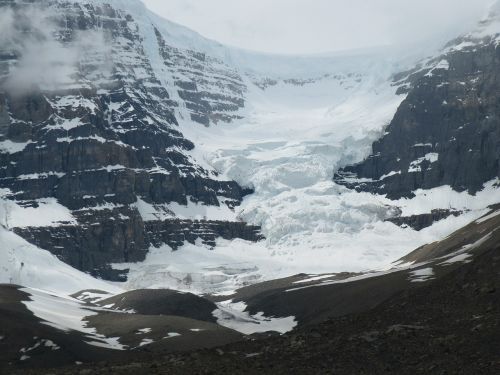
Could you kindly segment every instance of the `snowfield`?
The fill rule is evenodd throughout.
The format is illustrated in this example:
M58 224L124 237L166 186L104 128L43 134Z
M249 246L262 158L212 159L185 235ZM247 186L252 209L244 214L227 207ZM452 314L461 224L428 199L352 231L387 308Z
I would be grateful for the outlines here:
M121 288L104 281L96 279L65 264L49 252L38 248L0 225L0 283L20 285L26 287L34 288L63 295L70 295L79 291L86 289L100 290L115 294L123 292Z
M95 328L88 328L85 319L90 316L97 315L96 310L85 306L82 302L66 296L53 295L37 289L29 288L25 288L21 291L27 292L31 301L23 302L29 310L46 324L60 330L67 332L72 330L83 333L88 339L87 344L94 346L117 350L124 350L127 348L120 344L117 337L107 337L97 333Z

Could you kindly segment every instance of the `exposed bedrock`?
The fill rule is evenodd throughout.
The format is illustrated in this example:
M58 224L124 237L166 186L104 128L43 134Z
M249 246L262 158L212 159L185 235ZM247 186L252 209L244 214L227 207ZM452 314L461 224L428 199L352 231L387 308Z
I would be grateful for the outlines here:
M452 48L464 40L459 40L450 44L449 51L433 61L429 66L412 73L397 84L406 83L409 91L406 100L402 103L382 138L374 143L372 154L361 163L341 169L335 176L335 181L350 188L382 194L387 194L389 198L411 197L416 189L428 189L449 184L454 190L474 193L482 189L484 183L500 176L500 48L494 40L487 39L465 48Z

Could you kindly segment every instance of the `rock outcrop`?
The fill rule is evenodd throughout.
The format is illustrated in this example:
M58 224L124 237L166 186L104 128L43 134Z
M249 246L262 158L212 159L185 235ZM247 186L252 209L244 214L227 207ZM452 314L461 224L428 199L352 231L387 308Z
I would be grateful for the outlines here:
M447 218L451 216L457 217L463 213L462 211L449 210L439 209L433 209L430 213L424 214L415 215L407 216L400 216L387 219L385 220L400 226L404 227L408 226L417 231L421 230L430 226L436 222Z
M395 77L401 93L407 92L408 96L401 105L388 127L384 136L373 144L372 154L361 163L346 167L337 172L334 179L338 183L357 190L385 194L390 198L411 197L416 189L428 189L449 184L454 190L475 193L483 188L483 184L500 176L500 47L498 41L498 34L486 35L481 31L488 23L499 22L496 15L483 23L477 32L451 42L439 57L426 62L414 71Z
M237 113L245 106L245 97L246 87L238 72L221 61L200 52L184 50L168 45L160 31L155 28L155 32L160 48L160 52L165 66L172 77L179 96L184 102L191 120L206 126L220 122L229 122L242 117Z

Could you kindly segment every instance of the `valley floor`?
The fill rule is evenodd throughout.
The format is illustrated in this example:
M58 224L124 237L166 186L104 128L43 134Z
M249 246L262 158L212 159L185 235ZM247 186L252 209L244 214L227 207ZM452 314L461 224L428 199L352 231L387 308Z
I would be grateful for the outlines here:
M241 288L231 296L203 296L167 290L138 290L115 295L94 290L83 291L70 297L9 285L0 285L0 318L4 324L0 328L0 372L15 374L226 374L243 373L314 374L321 373L344 374L497 374L500 369L500 360L497 349L500 344L500 212L498 204L481 218L455 232L444 240L421 247L400 260L400 266L385 272L328 274L311 277L303 274Z
M142 353L123 362L104 362L98 365L46 371L52 374L245 374L255 373L266 374L389 374L498 374L500 370L500 357L497 349L500 344L500 248L497 244L476 257L474 261L463 265L441 279L410 291L402 292L379 306L365 313L350 315L332 319L318 325L306 326L296 331L279 337L262 339L258 338L214 349L181 354ZM45 373L38 370L32 374ZM21 374L31 374L28 370Z

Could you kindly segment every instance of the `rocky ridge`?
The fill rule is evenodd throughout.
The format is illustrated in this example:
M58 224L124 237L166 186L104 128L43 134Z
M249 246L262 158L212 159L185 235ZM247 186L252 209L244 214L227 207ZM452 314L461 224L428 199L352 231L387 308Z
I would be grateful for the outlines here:
M500 18L494 11L475 31L451 42L444 49L442 55L425 61L413 71L395 76L395 85L399 85L399 91L408 93L382 138L374 143L371 155L361 163L343 168L335 174L334 180L338 183L357 190L383 194L393 199L412 196L416 189L429 189L447 184L457 191L467 191L473 194L483 188L483 184L500 176L500 156L499 97L500 47L498 41Z

